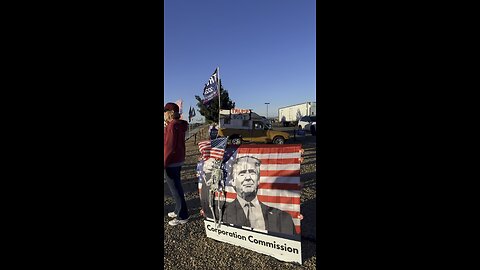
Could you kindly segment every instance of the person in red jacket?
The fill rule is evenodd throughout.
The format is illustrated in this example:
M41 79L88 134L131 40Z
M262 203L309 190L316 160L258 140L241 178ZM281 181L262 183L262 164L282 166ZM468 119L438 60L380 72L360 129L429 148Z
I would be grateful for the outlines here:
M188 124L185 120L180 120L179 108L177 104L173 103L167 103L164 108L164 117L166 124L164 128L164 176L175 201L175 211L168 213L168 217L175 218L168 223L172 226L187 223L189 216L188 211L181 182L181 169L185 159L185 134L188 129Z

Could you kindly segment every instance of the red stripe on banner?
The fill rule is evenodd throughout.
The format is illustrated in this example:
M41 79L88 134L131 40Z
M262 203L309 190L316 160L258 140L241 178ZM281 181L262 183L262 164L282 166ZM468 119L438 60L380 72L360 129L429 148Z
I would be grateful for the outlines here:
M289 204L300 204L302 200L298 197L291 197L275 196L261 195L257 195L259 200L262 202L280 203ZM236 193L230 192L226 192L226 198L229 199L236 199L237 195ZM199 189L199 192L201 192L201 189ZM216 195L217 195L218 198L218 192ZM222 196L223 198L223 194L222 192Z
M280 158L278 159L260 159L262 165L263 164L299 164L300 162L299 158Z
M229 199L236 199L237 195L236 193L227 192L226 196L228 200Z
M295 147L299 149L301 149L302 145L300 144L291 144L279 146L274 144L243 144L238 147L239 151L241 149L247 149L256 148L260 149L273 148L280 148L278 149L285 148L290 148Z
M276 176L291 177L296 176L300 176L300 170L261 170L260 173L260 177Z
M260 183L258 188L265 189L273 189L292 190L300 190L300 186L297 184L293 184L275 183Z
M237 197L236 193L226 192L226 194L225 194L227 199L236 199L236 195ZM218 199L219 195L220 193L222 198L223 198L224 194L223 192L216 192L216 196Z
M301 149L302 146L298 144L299 145L294 145L284 146L280 147L276 145L241 145L238 149L238 153L241 154L272 154L293 153L298 153Z
M259 201L264 202L276 203L291 204L300 204L301 201L299 197L289 197L277 196L257 195Z
M301 232L301 226L299 225L295 225L295 229L297 234L300 234Z

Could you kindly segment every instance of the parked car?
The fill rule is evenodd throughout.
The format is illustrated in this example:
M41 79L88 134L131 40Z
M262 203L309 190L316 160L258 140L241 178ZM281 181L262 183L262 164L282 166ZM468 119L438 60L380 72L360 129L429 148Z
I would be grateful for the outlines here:
M310 131L312 136L316 136L316 122L312 122L312 124L310 126Z
M304 116L303 118L302 116L298 123L298 129L303 130L310 130L310 126L315 122L316 124L316 116Z

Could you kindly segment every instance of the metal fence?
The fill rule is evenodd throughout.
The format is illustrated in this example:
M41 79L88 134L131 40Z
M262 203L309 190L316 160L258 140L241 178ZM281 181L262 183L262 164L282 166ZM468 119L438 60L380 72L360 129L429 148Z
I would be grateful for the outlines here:
M210 127L206 124L189 131L188 137L184 140L187 141L192 138L194 138L194 144L197 144L197 139L198 141L200 140L207 139L208 137L208 127Z

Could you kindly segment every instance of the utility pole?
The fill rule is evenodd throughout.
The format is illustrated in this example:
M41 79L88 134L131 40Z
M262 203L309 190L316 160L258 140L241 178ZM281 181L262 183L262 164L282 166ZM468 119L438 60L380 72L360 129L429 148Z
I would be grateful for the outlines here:
M267 117L266 115L268 121L268 105L271 103L265 103L267 106Z

